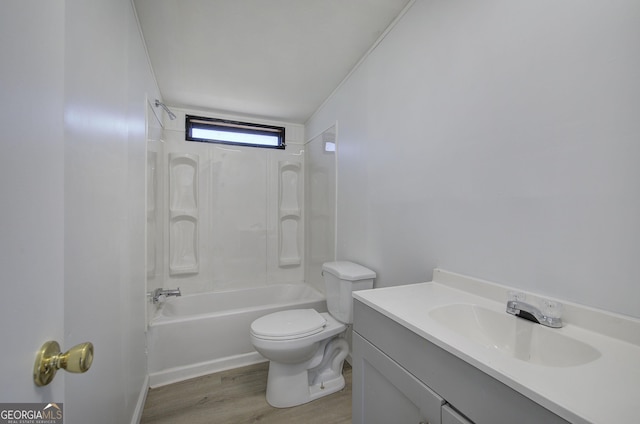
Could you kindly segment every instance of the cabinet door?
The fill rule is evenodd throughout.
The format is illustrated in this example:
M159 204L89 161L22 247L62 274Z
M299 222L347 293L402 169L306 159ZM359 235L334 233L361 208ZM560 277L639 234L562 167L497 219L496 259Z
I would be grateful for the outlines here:
M443 399L357 333L353 333L353 424L427 424L441 424L441 408L444 403Z
M448 405L442 405L442 424L474 424L463 416L454 410Z

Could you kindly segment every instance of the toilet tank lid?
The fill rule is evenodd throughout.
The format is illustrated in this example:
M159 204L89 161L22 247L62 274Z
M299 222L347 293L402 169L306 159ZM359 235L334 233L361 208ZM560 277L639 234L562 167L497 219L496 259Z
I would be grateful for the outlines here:
M337 261L335 262L328 262L323 264L322 268L323 272L327 272L343 280L353 281L376 278L376 274L375 272L361 265L347 261Z

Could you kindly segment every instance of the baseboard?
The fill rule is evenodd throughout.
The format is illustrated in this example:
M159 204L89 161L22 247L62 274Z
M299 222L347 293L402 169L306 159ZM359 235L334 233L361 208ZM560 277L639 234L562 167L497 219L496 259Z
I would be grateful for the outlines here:
M131 424L139 424L143 414L144 406L148 392L149 386L149 376L146 376L143 383L134 412L132 418Z
M181 381L214 373L268 361L257 352L246 353L216 360L204 362L186 366L173 368L149 374L149 387L155 388Z

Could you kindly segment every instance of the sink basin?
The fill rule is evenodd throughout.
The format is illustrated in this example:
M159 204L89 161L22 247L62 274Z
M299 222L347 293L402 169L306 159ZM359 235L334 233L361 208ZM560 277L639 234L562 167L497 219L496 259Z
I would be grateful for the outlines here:
M520 360L539 365L554 367L568 367L586 364L600 357L600 352L588 344L560 333L558 329L551 329L535 323L505 313L500 313L477 305L467 304L450 304L430 310L429 316L444 327L474 342Z

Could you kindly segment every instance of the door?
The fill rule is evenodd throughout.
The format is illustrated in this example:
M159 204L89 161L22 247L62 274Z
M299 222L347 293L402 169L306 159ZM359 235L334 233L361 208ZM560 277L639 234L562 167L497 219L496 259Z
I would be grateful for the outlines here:
M55 339L62 343L64 336L64 141L63 111L64 91L64 9L61 2L20 1L4 3L0 19L0 90L2 97L0 104L0 137L2 149L0 156L0 251L1 282L0 303L0 344L2 348L0 367L0 406L11 402L28 403L34 402L61 403L65 401L65 378L59 377L45 389L36 389L32 376L35 354L45 341Z
M381 351L358 334L353 332L353 422L359 424L383 424L387 423L408 424L428 423L433 424L441 424L441 408L444 402L442 398Z
M91 2L63 0L24 0L4 3L0 19L0 141L0 263L2 267L0 299L0 347L0 403L62 403L65 424L98 424L135 422L144 397L146 373L145 332L145 173L146 153L145 126L146 90L157 95L130 0L103 0ZM56 340L64 351L85 340L94 343L95 353L92 368L85 374L70 374L59 370L50 385L37 388L32 377L36 352L47 340Z

